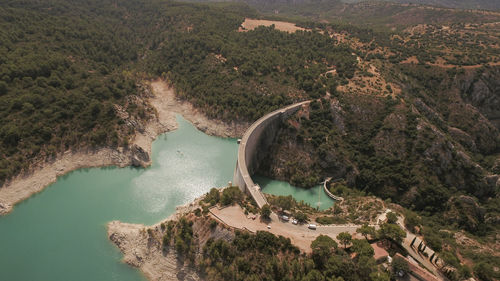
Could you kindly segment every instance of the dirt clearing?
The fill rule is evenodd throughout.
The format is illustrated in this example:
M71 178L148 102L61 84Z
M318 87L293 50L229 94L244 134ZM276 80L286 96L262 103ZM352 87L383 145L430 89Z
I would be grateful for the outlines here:
M269 26L274 25L277 30L288 32L292 33L297 31L298 30L307 30L303 28L296 26L294 23L278 21L264 20L252 19L246 18L244 22L242 24L239 31L243 32L247 31L252 30L259 26Z

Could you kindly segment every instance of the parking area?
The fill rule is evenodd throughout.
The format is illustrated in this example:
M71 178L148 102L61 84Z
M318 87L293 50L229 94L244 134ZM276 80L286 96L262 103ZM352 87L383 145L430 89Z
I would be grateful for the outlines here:
M227 225L239 229L246 229L252 232L260 231L268 231L276 235L281 235L290 238L293 244L300 248L303 252L310 253L311 251L310 244L319 234L327 235L335 239L340 232L349 232L354 236L355 232L359 225L345 225L317 226L317 230L312 230L308 228L308 224L302 224L295 225L290 222L284 222L279 220L278 216L274 213L271 214L271 219L268 223L261 220L258 214L254 220L251 216L245 215L243 209L238 204L220 209L211 207L210 212L212 216Z

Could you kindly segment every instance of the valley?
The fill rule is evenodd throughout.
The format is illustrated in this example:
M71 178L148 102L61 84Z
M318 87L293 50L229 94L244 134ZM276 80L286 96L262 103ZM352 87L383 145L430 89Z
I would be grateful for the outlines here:
M16 216L31 221L27 212L32 204L49 212L47 194L60 194L52 189L87 171L104 171L93 167L109 166L111 180L121 176L110 171L130 169L130 175L157 172L156 160L167 166L141 190L142 196L155 198L136 209L164 206L163 212L133 220L134 215L105 215L107 221L97 220L88 229L96 229L108 222L108 236L125 254L125 262L141 269L150 280L405 280L423 272L441 280L498 280L500 276L500 228L500 12L488 1L423 3L312 1L181 2L158 0L8 0L0 3L0 215L0 224L5 223L9 239L16 239ZM242 138L255 121L269 113L303 101L301 108L276 122L273 133L260 148L258 157L251 156L250 182L284 181L286 194L274 195L263 192L257 203L252 198L254 186L245 186L233 176L238 138ZM192 160L200 166L179 166L161 161L189 154L171 147L158 155L153 151L155 141L163 141L163 134L183 134L181 123L199 129L177 145L196 143ZM344 199L320 209L314 203L327 193L312 192L327 179L326 190ZM0 254L0 265L34 267L27 256L19 255L13 264L6 255ZM308 238L286 233L313 223L320 229ZM301 220L302 226L279 226L278 216L287 215ZM163 175L186 170L193 171L182 181L172 182ZM352 225L347 234L322 232L343 225ZM380 247L392 258L378 261L373 256ZM82 176L78 187L102 186ZM29 280L27 275L0 275L0 279ZM213 207L229 218L238 217L231 222L215 217ZM76 198L80 210L91 208L87 201ZM391 209L397 219L377 219ZM75 279L88 280L75 264ZM64 233L62 225L52 220L48 226ZM224 143L233 148L220 150L211 141ZM108 184L119 194L119 185ZM175 214L175 206L187 204ZM74 233L59 237L70 240ZM106 264L117 263L117 255Z

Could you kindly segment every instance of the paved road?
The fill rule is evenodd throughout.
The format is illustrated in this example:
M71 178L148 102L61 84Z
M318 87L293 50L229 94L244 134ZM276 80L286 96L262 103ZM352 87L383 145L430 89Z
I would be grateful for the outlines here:
M255 153L260 140L260 134L254 134L260 126L264 124L268 119L277 117L287 112L297 109L305 104L310 103L310 101L305 101L299 103L293 104L283 108L274 111L265 115L252 124L243 136L238 149L237 168L233 182L238 185L244 185L256 202L259 208L267 204L267 201L259 189L255 188L255 184L252 179L247 165L251 165L251 154Z
M213 208L210 211L214 216L228 225L240 229L246 229L253 232L260 230L264 231L268 231L276 235L281 235L290 238L293 244L303 251L307 253L311 252L310 244L321 234L330 236L332 239L336 239L336 237L339 233L347 231L354 236L357 228L359 228L359 225L342 225L318 226L316 230L308 229L308 224L299 225L295 225L289 222L281 222L275 213L271 213L271 220L268 222L261 222L259 216L254 220L246 216L241 208L237 205L221 209ZM269 224L270 229L266 228ZM361 236L357 238L362 238Z
M307 224L301 225L294 225L289 222L282 222L275 213L271 213L271 220L268 222L262 222L258 215L255 220L246 216L240 206L234 205L222 209L214 208L210 209L211 214L216 218L228 225L235 228L248 230L252 232L260 231L268 231L276 235L280 235L290 238L293 244L303 251L307 253L311 252L310 244L321 234L330 236L335 241L337 235L342 232L348 232L353 235L353 238L362 239L363 237L356 233L356 229L361 225L350 224L340 225L318 226L316 230L308 229ZM432 263L425 257L410 247L411 242L415 236L404 227L404 217L400 216L397 223L405 231L407 235L402 244L412 258L423 265L439 278L443 279L442 275ZM377 217L377 221L385 221L386 215L390 210L388 210ZM427 253L432 255L432 250L427 248ZM379 225L371 225L378 229ZM269 224L270 228L267 227Z

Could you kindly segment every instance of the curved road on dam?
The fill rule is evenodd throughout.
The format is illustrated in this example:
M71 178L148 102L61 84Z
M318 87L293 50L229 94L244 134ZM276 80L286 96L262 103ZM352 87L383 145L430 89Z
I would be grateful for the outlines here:
M252 180L251 176L259 165L257 156L259 149L263 149L261 146L267 141L268 145L272 142L282 120L294 113L303 105L310 103L310 100L298 103L282 108L274 111L262 117L252 124L245 133L239 145L237 162L233 180L234 184L240 187L241 190L250 194L260 208L266 204L267 202L259 187Z

